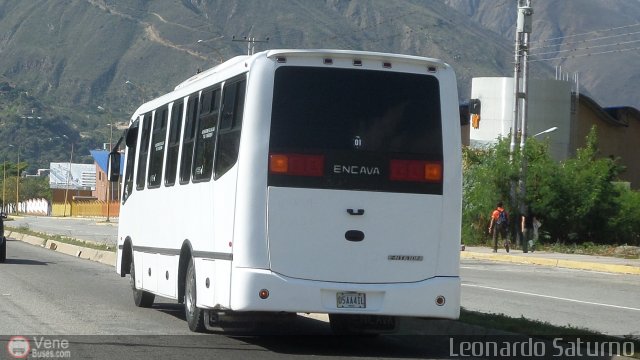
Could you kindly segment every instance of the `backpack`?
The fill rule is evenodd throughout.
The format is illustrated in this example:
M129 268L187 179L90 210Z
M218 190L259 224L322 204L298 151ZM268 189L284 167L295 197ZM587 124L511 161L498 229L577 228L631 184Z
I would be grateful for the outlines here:
M502 210L503 211L499 211L499 215L498 218L496 222L498 224L502 224L506 226L508 225L508 219L506 213L506 211Z

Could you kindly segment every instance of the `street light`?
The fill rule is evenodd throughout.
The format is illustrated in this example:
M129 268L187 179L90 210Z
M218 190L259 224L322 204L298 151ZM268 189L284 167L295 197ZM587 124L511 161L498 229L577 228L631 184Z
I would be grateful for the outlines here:
M530 137L535 137L540 135L552 132L557 130L559 128L557 127L553 127L538 133Z
M218 63L222 63L224 58L220 51L221 48L215 48L207 44L209 42L222 39L225 37L223 35L207 40L199 39L195 42L198 44L206 47L215 52L218 57Z
M140 93L142 95L143 101L144 102L146 102L146 94L144 90L141 87L134 83L126 79L125 84L130 85L137 89Z

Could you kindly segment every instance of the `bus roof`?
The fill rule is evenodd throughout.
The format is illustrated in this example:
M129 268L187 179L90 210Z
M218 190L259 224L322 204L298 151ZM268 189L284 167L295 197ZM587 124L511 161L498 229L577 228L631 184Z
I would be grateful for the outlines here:
M448 65L439 59L410 55L377 52L350 50L322 49L275 49L265 51L267 57L272 58L280 56L311 57L327 57L344 58L365 57L371 59L384 61L387 60L401 60L407 62L411 62L424 64L426 63L435 66L444 67L448 67Z
M293 57L347 59L351 59L355 60L362 59L376 60L386 62L401 61L399 62L414 64L440 70L449 69L449 65L442 61L437 59L411 55L353 50L321 49L274 49L257 53L253 55L243 55L234 57L226 61L207 70L200 72L175 86L174 90L159 97L146 102L136 109L130 120L132 122L141 114L156 108L161 104L168 102L185 95L189 92L187 88L214 75L234 67L243 62L252 62L259 58L267 58L271 59L281 57Z

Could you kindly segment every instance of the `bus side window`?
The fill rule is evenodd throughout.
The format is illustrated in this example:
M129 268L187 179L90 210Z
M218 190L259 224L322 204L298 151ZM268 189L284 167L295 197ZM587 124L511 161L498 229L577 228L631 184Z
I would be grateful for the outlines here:
M167 153L165 168L165 186L171 186L175 184L178 159L178 153L180 141L180 135L184 105L183 101L181 99L180 103L176 102L173 105L171 112L171 121L169 127L169 133Z
M166 135L166 129L168 117L168 107L165 106L155 111L155 117L153 125L151 148L151 152L149 160L148 188L157 188L161 185L162 167L164 160L164 155Z
M147 160L149 148L149 143L151 132L151 115L152 114L148 113L144 115L142 122L142 132L140 142L140 148L138 160L138 166L136 180L136 190L143 190L145 185L145 178L147 167Z
M194 162L192 168L192 175L193 181L210 181L213 171L213 162L215 146L216 129L220 106L220 87L203 91L201 99L201 106L196 136L196 141L194 153Z
M225 86L223 94L223 102L222 111L218 135L218 140L215 163L215 179L219 178L223 175L236 163L238 155L243 116L246 85L246 81L244 77L240 80L233 82Z
M193 152L193 145L198 115L199 101L198 94L193 94L188 98L187 111L183 136L182 154L180 164L180 184L187 184L190 180Z
M134 122L127 131L126 140L127 153L125 170L124 177L124 185L122 199L123 205L131 194L133 189L133 177L135 160L135 156L137 145L137 138L139 126L139 120L135 120Z

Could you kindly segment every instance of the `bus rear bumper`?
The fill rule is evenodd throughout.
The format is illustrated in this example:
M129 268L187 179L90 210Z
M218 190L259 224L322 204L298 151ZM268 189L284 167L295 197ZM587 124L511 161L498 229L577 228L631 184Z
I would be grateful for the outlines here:
M346 314L358 314L425 317L455 319L459 318L460 308L460 278L456 276L442 276L430 278L419 282L403 283L361 284L317 281L291 278L267 270L236 268L233 273L233 283L231 291L230 308L234 311L253 311ZM260 298L264 296L268 291L268 297Z

